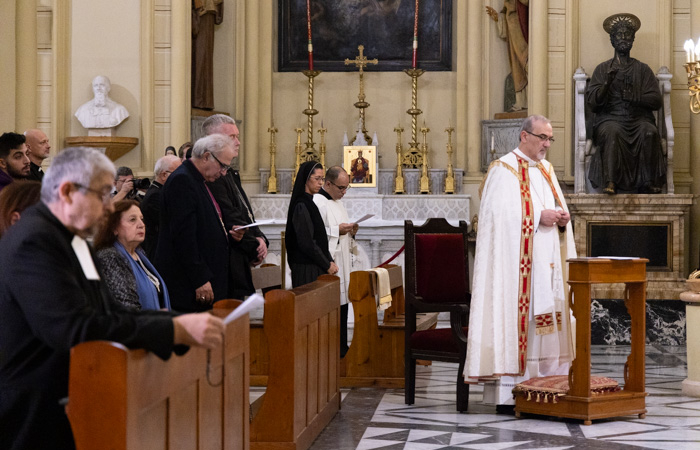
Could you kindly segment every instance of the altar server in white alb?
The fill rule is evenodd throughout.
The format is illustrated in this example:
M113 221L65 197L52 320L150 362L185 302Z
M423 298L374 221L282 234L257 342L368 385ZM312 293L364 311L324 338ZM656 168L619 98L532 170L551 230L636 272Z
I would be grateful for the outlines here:
M319 193L315 194L313 199L318 208L326 228L326 232L329 242L329 252L338 266L339 270L337 274L340 278L341 323L340 350L342 358L348 350L347 339L348 301L347 291L352 265L351 252L357 254L355 242L353 238L358 229L358 224L351 223L344 205L341 200L349 188L350 180L346 171L341 166L333 166L327 170L324 183Z
M497 404L497 410L502 411L514 404L512 389L517 383L536 377L567 374L574 356L573 331L575 325L568 302L567 259L577 257L568 209L552 165L544 159L553 140L550 120L537 115L526 118L521 126L519 147L491 164L482 186L478 234L476 248L466 362L464 376L467 383L485 382L484 403Z

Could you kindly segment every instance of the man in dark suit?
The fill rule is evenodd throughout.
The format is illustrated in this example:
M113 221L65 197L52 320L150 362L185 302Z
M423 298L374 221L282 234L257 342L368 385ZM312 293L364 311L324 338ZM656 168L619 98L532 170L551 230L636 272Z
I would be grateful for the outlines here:
M245 229L245 233L240 241L233 241L230 250L230 284L229 293L230 297L241 299L255 292L251 272L251 267L260 264L266 256L269 243L263 232L257 226ZM212 183L208 183L210 190L221 207L224 224L229 229L256 222L253 211L247 196L242 186L239 173L235 170L229 170L227 174ZM239 132L234 119L221 113L211 116L204 121L202 128L204 135L222 134L232 139L234 144L235 155L238 156L240 147Z
M36 129L28 129L24 134L26 141L29 160L30 158L30 173L28 177L31 180L42 181L44 174L41 166L43 161L49 157L51 148L48 137L46 135L42 130Z
M187 349L183 344L215 348L221 344L222 320L208 314L187 314L179 316L166 311L128 311L112 299L94 262L92 252L85 238L92 234L106 212L112 210L110 196L115 170L108 158L96 150L84 148L71 148L59 153L45 174L40 203L23 211L21 222L10 229L0 242L0 383L0 448L12 450L27 449L74 449L74 443L69 423L60 402L68 394L69 352L74 345L89 340L116 341L130 348L145 348L165 360L174 351L181 354Z
M181 164L181 159L173 155L166 155L157 160L154 170L154 180L149 187L140 205L143 216L143 220L146 228L144 241L142 246L147 255L150 260L154 260L160 226L160 209L162 188L170 174L174 172Z
M171 174L163 188L161 205L160 230L156 252L155 264L169 289L173 309L184 311L201 311L210 309L213 302L228 297L228 277L229 229L224 226L220 206L211 193L205 182L213 182L228 172L230 164L235 154L233 142L227 136L213 135L198 140L193 147L193 156ZM229 232L234 239L241 239L243 230Z

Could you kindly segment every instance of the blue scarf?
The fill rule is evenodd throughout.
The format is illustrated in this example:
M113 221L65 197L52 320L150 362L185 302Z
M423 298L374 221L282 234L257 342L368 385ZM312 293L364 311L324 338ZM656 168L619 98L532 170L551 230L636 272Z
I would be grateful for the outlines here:
M136 285L139 301L143 310L157 310L161 309L158 292L153 283L148 277L146 273L138 262L132 258L123 245L116 241L114 246L126 259L129 263L136 282ZM148 259L144 251L138 246L136 251L143 264L152 274L158 278L162 292L163 292L164 306L167 310L171 310L169 295L165 284L162 278Z

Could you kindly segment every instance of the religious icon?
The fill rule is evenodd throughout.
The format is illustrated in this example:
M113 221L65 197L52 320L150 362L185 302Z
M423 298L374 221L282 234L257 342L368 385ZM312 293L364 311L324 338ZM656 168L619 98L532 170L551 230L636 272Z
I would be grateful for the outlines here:
M376 187L377 168L376 146L344 146L344 161L343 166L350 176L350 186L355 187Z

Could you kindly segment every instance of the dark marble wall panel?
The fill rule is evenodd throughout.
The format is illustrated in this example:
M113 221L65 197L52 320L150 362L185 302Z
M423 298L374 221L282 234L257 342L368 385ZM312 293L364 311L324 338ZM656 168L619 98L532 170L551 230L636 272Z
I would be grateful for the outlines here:
M647 329L646 340L648 344L667 345L685 345L685 304L679 300L648 300L646 311L646 325ZM594 300L591 304L592 330L591 342L595 345L617 345L630 344L630 319L622 300Z

